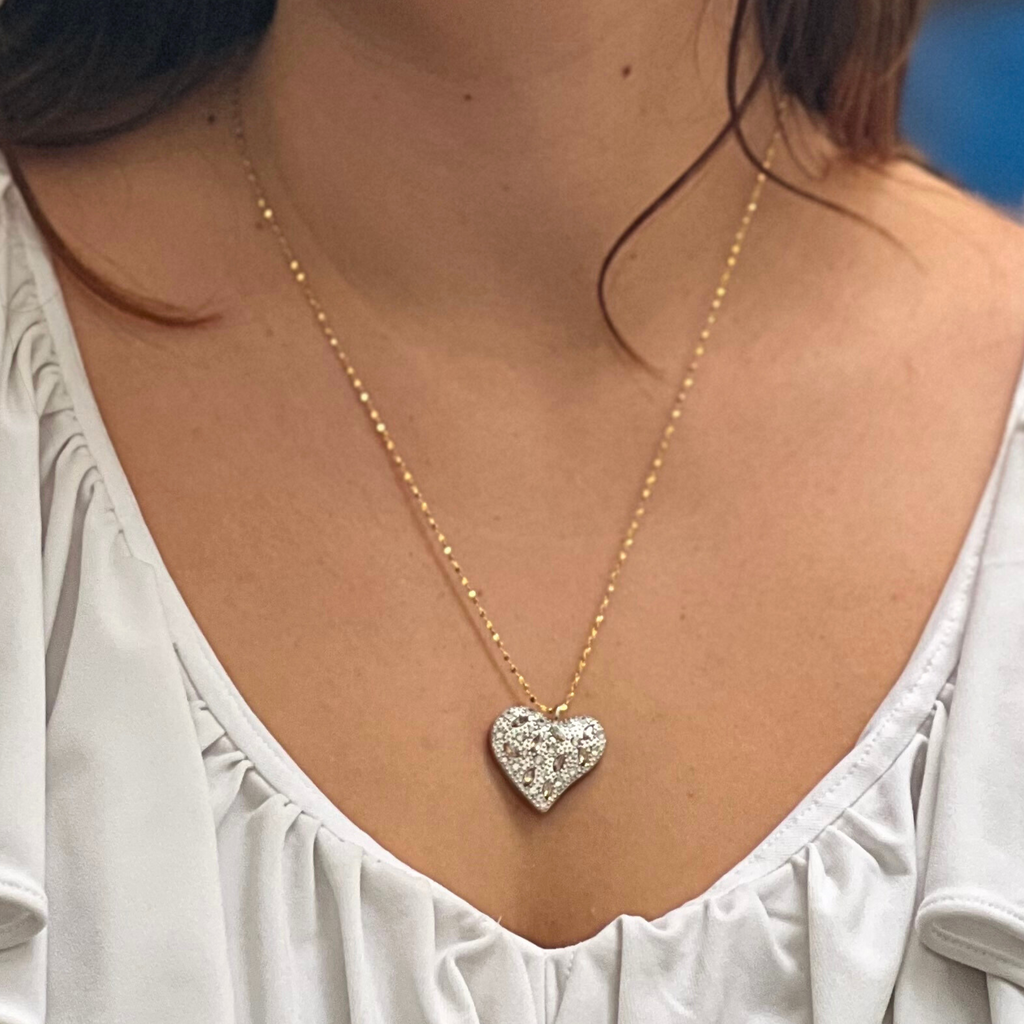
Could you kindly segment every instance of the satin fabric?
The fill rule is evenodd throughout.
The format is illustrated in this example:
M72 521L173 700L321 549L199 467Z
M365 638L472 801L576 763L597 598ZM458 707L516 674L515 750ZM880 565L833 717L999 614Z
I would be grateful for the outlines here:
M665 1022L792 1024L1024 1024L1024 376L1019 381L1002 444L959 557L911 659L855 747L757 849L701 896L652 922L624 914L584 942L554 950L537 947L390 855L325 799L247 708L189 613L152 542L93 400L48 254L4 165L0 175L0 1024L477 1024L647 1024Z

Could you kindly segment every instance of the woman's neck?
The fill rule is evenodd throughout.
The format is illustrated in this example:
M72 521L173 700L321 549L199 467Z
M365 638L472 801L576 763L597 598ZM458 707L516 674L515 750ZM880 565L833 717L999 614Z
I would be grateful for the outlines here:
M488 0L476 3L429 0L282 0L272 28L245 77L243 102L250 147L275 203L293 218L356 293L372 307L422 316L458 309L601 333L593 291L600 260L626 224L694 159L726 120L725 64L732 5L718 0L645 0L624 5L618 0ZM633 261L616 273L615 296L651 299L663 286L678 288L692 268L702 288L733 227L754 172L729 145L687 200L646 233ZM770 112L762 106L748 127L757 146L765 140Z

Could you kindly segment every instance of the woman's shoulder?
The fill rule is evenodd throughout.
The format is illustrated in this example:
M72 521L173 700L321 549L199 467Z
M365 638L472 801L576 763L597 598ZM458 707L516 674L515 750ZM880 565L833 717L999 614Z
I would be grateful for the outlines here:
M38 586L30 580L41 572L62 573L60 533L54 526L68 501L93 468L78 419L70 380L77 374L76 355L50 248L36 225L8 161L0 157L0 610L17 620L25 611L25 588Z
M906 328L926 342L932 355L952 366L974 362L974 372L963 377L984 389L984 380L990 380L993 396L1003 391L1007 380L1015 379L1024 353L1024 196L1018 210L1002 209L913 161L901 160L882 171L865 172L876 178L872 203L866 207L866 215L889 235L884 245L896 253L887 267L899 268L889 288L895 304L904 306Z
M1009 314L1024 310L1024 193L1016 209L999 207L920 164L909 160L899 160L884 172L883 192L892 205L897 237L905 239L911 251L933 274L948 274L951 281L959 281L960 286L940 294L951 305L969 299L972 287L979 296L993 295L992 288L1006 286L1005 305Z
M12 328L12 317L26 305L26 294L30 289L32 275L25 249L26 240L23 232L24 201L17 187L11 165L6 156L0 151L0 323L3 327L0 338L8 341Z
M34 268L35 256L47 258L41 241L32 230L31 220L7 160L0 153L0 399L5 415L0 416L0 431L9 435L23 415L34 413L39 389L38 373L40 361L47 359L48 331L42 307L42 300ZM15 455L12 444L0 444L0 473Z
M12 472L11 460L38 459L41 452L25 450L13 440L15 434L38 430L38 422L49 413L64 391L60 380L63 374L52 331L53 304L62 300L54 277L43 272L52 269L52 257L45 241L36 226L8 159L0 153L0 412L0 475ZM8 495L5 511L9 513L10 499Z

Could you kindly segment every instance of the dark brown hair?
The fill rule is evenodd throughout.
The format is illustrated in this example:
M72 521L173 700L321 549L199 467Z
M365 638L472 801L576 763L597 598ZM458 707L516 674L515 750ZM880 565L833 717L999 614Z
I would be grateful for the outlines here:
M232 59L243 58L260 39L273 18L276 0L145 0L144 4L111 0L4 0L0 5L0 144L28 207L53 252L89 289L116 308L165 324L195 324L210 319L132 293L100 276L70 249L40 207L17 162L16 148L84 145L126 131L158 115ZM608 268L626 241L706 163L731 132L750 160L760 165L742 133L743 115L753 97L764 87L804 108L833 142L853 160L882 163L897 151L899 98L911 39L926 0L736 0L725 85L730 117L699 158L629 223L605 258L598 279L598 299L609 326L622 342L605 305L604 286ZM754 31L763 57L752 81L741 87L738 79L742 44ZM782 186L820 202L816 197L770 174Z

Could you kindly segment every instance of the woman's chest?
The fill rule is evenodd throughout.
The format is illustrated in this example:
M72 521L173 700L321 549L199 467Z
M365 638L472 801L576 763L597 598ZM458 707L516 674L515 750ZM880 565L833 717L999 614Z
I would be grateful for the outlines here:
M587 936L624 911L653 918L704 890L754 847L848 750L907 662L948 574L989 470L1006 408L978 408L967 433L920 403L895 404L882 386L876 406L863 407L860 388L825 387L815 402L800 402L800 380L767 402L723 373L693 402L611 596L572 710L601 720L609 741L602 762L542 816L511 789L487 748L491 721L524 697L437 545L340 379L296 368L283 350L241 368L231 355L179 361L141 351L127 360L99 340L85 358L111 435L165 562L207 638L252 709L329 799L390 852L541 945L563 945ZM658 415L588 447L606 426L585 422L559 435L549 408L521 402L510 416L485 396L464 409L402 407L396 388L388 421L466 574L530 688L549 705L562 700L592 628L644 471Z

